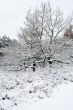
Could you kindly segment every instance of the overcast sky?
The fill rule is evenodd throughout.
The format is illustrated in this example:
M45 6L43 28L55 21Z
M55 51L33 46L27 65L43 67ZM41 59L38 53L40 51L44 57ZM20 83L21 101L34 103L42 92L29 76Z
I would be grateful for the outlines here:
M18 32L21 25L22 26L23 24L23 20L24 22L25 15L29 8L33 8L32 9L36 7L40 6L41 2L45 2L44 1L46 2L47 0L0 0L0 35L6 34L7 35L14 38L14 37L16 38ZM62 11L66 14L65 15L69 14L68 15L73 11L73 0L48 0L50 1L51 1L51 5L54 7L58 7L59 6L61 10L64 10Z

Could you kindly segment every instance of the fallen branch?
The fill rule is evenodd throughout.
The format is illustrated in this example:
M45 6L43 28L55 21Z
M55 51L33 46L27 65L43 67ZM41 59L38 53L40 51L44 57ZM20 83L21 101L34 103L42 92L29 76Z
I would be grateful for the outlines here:
M70 64L69 62L65 62L58 60L54 60L54 61L59 63Z

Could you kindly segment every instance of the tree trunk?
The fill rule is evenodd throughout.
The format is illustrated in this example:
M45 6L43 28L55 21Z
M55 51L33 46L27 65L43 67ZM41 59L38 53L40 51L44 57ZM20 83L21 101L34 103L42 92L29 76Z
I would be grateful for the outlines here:
M50 46L52 43L52 37L50 37Z

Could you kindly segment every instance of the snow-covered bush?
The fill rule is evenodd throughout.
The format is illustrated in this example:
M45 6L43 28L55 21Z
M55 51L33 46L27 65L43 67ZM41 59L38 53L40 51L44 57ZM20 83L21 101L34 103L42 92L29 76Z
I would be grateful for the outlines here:
M0 38L0 48L3 47L7 46L11 43L13 42L10 38L5 35L1 37Z

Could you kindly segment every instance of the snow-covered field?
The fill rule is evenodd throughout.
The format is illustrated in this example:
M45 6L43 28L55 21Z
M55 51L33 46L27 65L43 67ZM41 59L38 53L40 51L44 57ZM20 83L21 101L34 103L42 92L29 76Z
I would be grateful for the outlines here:
M39 100L36 102L35 102L28 104L24 107L24 105L22 105L22 110L73 110L73 84L71 83L72 84L68 83L70 84L65 85L67 84L64 84L60 86L56 89L56 87L52 95L52 98L51 96L48 100L48 98L44 98L43 100ZM20 106L19 108L16 110L20 110Z
M72 82L73 82L73 74L72 76L73 67L66 66L64 67L60 67L58 70L56 67L56 71L53 67L53 69L49 71L49 68L47 67L44 69L40 69L42 68L37 69L36 72L32 72L32 70L25 72L24 71L18 72L8 72L0 71L0 107L3 108L5 109L3 110L18 110L19 106L23 104L24 105L26 105L26 103L32 103L33 99L34 101L38 101L40 99L45 99L43 98L47 97L49 98L54 89L55 88L60 85L65 83ZM24 110L24 108L21 109Z
M22 50L17 46L16 48L11 46L6 49L1 50L1 51L6 53L4 57L0 57L0 110L34 110L32 109L38 110L42 109L43 110L48 110L50 107L50 110L60 110L59 106L59 104L62 110L68 110L68 106L64 105L63 104L64 98L63 98L66 93L67 93L71 94L69 90L73 87L73 83L70 87L65 84L67 84L73 82L73 63L72 59L73 51L72 52L73 47L72 43L70 44L66 44L62 50L60 50L59 54L56 53L54 57L63 62L55 62L52 64L47 64L44 68L40 66L38 67L36 67L36 71L34 72L32 69L31 64L25 71L25 66L23 66L23 62L19 62L27 55L22 52L23 50L24 52L23 48ZM56 88L59 88L59 90L61 86L62 88L62 90L56 91L55 92ZM70 101L68 101L71 105L72 105ZM68 94L65 97L65 101L66 99L66 98ZM63 85L65 86L62 87L62 84ZM65 109L63 107L62 109L63 105ZM32 63L31 61L30 63ZM70 100L69 98L68 100ZM72 110L72 108L70 109Z

